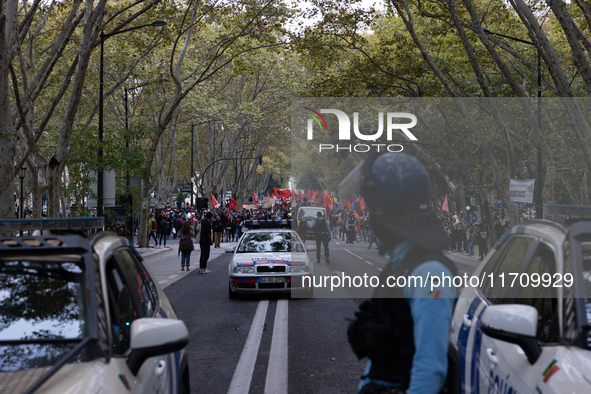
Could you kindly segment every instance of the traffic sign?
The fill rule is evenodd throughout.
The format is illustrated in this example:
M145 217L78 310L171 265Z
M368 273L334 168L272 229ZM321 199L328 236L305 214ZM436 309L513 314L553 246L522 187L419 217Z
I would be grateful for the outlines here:
M474 212L470 212L466 217L467 222L471 224L475 224L478 219L478 215Z

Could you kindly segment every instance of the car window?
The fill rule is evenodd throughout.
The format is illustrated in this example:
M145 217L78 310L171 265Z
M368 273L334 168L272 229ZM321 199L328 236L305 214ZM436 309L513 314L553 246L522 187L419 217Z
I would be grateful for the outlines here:
M154 288L153 282L147 280L144 274L145 269L137 262L130 251L126 249L116 252L116 257L128 287L134 303L140 311L141 317L153 316L156 308L156 304L153 298L153 292L150 288Z
M525 271L526 275L521 275L519 278L521 289L515 301L509 301L513 303L532 306L537 309L538 313L537 340L543 343L557 343L560 338L559 326L558 303L556 288L552 285L555 281L554 273L556 273L556 262L554 252L547 246L541 242L536 252Z
M526 236L516 236L514 235L506 251L503 250L507 240L493 256L483 271L483 274L486 278L481 285L481 290L484 296L493 304L505 304L509 298L513 299L512 294L513 288L510 286L504 286L499 278L504 278L505 284L512 279L510 273L517 273L525 255L534 239Z
M157 304L154 298L154 293L157 294L153 281L143 274L144 269L128 250L123 249L117 252L108 261L106 265L106 271L111 319L111 330L113 341L112 346L114 354L124 354L130 347L130 332L133 321L139 318L152 316L157 308Z
M0 372L8 372L54 365L71 350L75 344L88 335L88 316L85 280L85 267L82 258L54 256L50 257L0 258L0 341L17 341L10 345L0 346ZM81 362L84 358L84 351L71 362Z
M248 232L241 237L241 241L236 251L238 253L254 253L277 252L304 252L303 246L297 237L290 232Z

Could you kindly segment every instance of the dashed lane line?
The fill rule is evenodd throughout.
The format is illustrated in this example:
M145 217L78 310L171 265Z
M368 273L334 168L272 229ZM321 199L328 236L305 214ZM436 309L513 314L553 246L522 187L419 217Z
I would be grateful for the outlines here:
M356 257L363 260L363 257L360 256L354 253L347 249L344 250Z
M366 260L365 262L368 264L373 266L374 264Z

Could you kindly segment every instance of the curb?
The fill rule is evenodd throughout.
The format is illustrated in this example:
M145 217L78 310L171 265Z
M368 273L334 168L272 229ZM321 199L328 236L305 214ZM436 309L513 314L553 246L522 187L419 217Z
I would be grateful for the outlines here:
M154 255L172 250L172 248L166 247L162 248L160 248L152 250L143 251L139 251L139 254L143 257L148 257Z

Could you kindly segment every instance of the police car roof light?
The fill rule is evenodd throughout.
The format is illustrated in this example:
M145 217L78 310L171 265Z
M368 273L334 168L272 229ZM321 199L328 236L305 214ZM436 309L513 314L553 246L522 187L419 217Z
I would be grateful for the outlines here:
M591 219L591 206L576 206L554 205L544 205L544 212L547 217L558 218L558 219L562 218L567 217L571 219Z
M20 219L0 220L0 231L13 231L56 230L84 230L97 229L102 230L104 226L104 218L100 217L98 218L84 218L32 219Z

